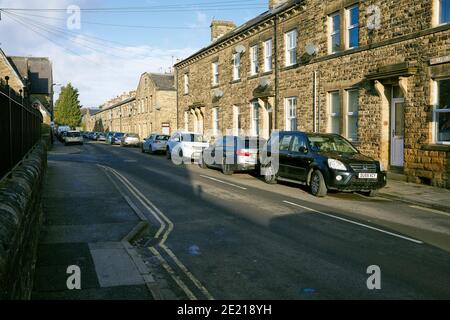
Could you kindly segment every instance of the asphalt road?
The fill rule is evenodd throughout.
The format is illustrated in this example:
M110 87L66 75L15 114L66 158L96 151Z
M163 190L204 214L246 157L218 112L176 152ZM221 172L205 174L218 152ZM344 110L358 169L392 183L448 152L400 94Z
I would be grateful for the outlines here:
M432 212L403 203L381 198L370 198L357 194L332 193L325 198L315 198L303 187L291 184L268 185L256 177L245 173L226 176L214 169L202 169L195 165L176 166L163 155L142 154L140 149L112 146L91 142L81 146L70 146L60 153L52 153L51 160L84 163L88 166L98 165L116 181L110 188L119 188L137 210L141 211L151 223L150 236L142 243L141 252L150 264L157 265L160 276L179 298L252 299L450 299L450 217L444 213ZM373 265L379 266L381 273L381 289L369 290L366 283L369 276L367 268Z

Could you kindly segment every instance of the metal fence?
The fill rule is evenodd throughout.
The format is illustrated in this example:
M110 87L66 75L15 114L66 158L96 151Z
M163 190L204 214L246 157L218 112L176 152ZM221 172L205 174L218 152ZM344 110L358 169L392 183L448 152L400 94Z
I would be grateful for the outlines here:
M0 84L0 180L4 178L11 172L14 167L18 165L35 144L40 140L42 119L40 111L34 108L19 95L8 86Z

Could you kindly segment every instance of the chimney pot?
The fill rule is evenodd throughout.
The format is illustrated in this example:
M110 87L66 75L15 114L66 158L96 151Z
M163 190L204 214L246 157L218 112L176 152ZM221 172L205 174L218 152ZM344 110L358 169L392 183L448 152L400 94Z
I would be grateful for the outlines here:
M217 20L213 20L211 23L211 41L213 42L217 40L230 32L236 28L236 27L235 23L231 21Z

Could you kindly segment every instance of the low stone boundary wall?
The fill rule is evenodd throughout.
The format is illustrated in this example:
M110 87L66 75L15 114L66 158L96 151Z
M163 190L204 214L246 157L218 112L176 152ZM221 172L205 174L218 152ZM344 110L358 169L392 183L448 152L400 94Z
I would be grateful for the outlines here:
M41 198L43 185L47 164L47 151L44 143L38 143L20 166L13 171L12 178L3 180L0 184L0 299L30 299L33 286L34 272L36 260L36 255L39 237L39 233L43 218L43 213L41 205Z

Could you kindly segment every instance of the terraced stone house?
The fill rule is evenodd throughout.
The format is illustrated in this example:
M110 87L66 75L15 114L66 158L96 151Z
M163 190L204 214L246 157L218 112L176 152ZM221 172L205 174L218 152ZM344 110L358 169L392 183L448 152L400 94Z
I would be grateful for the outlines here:
M338 133L350 140L364 153L382 161L389 170L410 181L450 188L450 0L269 0L269 10L238 27L228 21L214 21L211 25L211 43L191 56L176 64L178 99L178 125L186 129L203 132L210 130L215 134L228 129L237 134L243 132L268 138L272 130L299 130Z
M140 138L144 139L151 133L158 133L171 134L176 128L177 119L176 102L176 92L173 74L159 74L146 72L141 75L138 86L135 90L117 97L104 104L99 112L92 116L88 126L88 130L93 131L109 131L131 133L139 134Z

